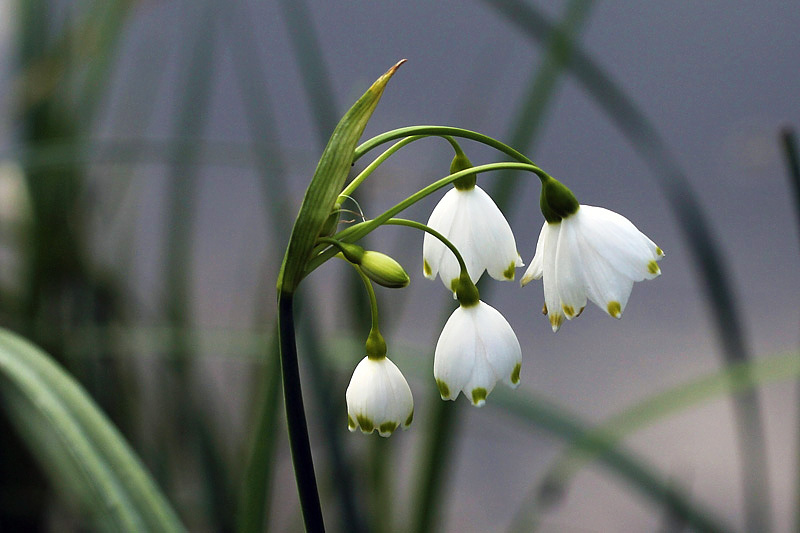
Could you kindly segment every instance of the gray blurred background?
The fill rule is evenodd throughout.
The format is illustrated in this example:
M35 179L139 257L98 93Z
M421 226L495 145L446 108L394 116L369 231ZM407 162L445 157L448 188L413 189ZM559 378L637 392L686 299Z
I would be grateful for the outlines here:
M542 65L542 48L485 1L333 2L307 0L307 12L286 2L237 2L221 5L176 1L140 1L130 10L100 107L83 134L104 143L140 140L156 143L181 135L180 122L195 124L189 139L202 141L193 170L198 175L189 279L192 325L208 331L250 329L257 309L266 309L258 327L269 328L276 278L291 222L318 159L327 130L372 81L400 58L408 59L389 84L363 138L415 123L449 125L475 130L507 142L527 85ZM743 316L747 347L757 358L798 349L800 278L797 222L778 136L781 127L800 124L800 10L795 2L599 2L592 5L577 42L652 121L688 178L714 234ZM526 286L495 282L487 299L509 319L523 347L522 384L596 423L655 392L719 369L723 358L695 263L651 168L569 70L561 78L534 145L516 147L570 187L581 202L621 212L666 251L661 278L636 284L623 319L617 322L593 306L554 335L540 311L543 299L540 281ZM563 443L493 407L491 398L482 410L462 406L446 481L445 531L502 531ZM91 245L98 262L112 269L123 267L140 324L161 325L167 216L166 192L177 171L164 159L143 157L122 164L110 158L89 164ZM654 424L624 442L633 450L738 529L743 528L741 471L730 400L722 397ZM432 348L453 302L444 289L421 276L421 236L400 228L385 228L368 237L368 245L404 263L413 281L403 295L385 289L378 292L390 354L397 363L432 368ZM602 468L583 469L561 503L543 517L543 531L655 531L663 525L663 512ZM794 520L798 413L794 382L787 380L758 390L766 432L772 515L776 531L789 531ZM393 157L359 190L358 200L369 218L447 172L452 151L439 139L418 142ZM246 431L243 385L252 359L209 343L197 379L208 390L207 403L236 442ZM368 314L355 325L343 311L351 285L346 265L330 264L314 274L301 291L309 302L302 318L320 325L323 339L366 335ZM0 65L4 71L2 148L9 155L20 142L13 101L16 45L13 3L3 2ZM522 182L507 213L525 263L531 260L542 221L538 206L538 180L519 175ZM407 486L415 447L426 424L426 403L438 401L432 379L410 378L418 413L411 430L392 437L396 462L389 469ZM284 439L279 439L280 479L273 523L281 530L297 528L294 486ZM266 210L258 169L278 152L292 201ZM301 67L304 60L324 63L335 101L310 103ZM361 353L355 352L337 374L344 445L357 455L366 437L344 432L344 386ZM195 113L186 102L186 84L198 64L211 71L211 82ZM322 57L306 57L286 17L295 15L315 31ZM235 50L243 34L253 36L248 48L257 64L243 71ZM495 161L495 154L465 141L464 149L475 164ZM425 222L441 193L414 207L406 216ZM275 128L261 132L251 119L257 110L272 110ZM530 2L554 20L562 18L565 2ZM207 34L208 54L193 64L191 50L199 31ZM321 413L308 406L315 447ZM274 239L270 224L284 224L283 239ZM253 143L276 150L253 154L246 149ZM492 175L481 175L479 185L492 183ZM71 12L63 1L55 13ZM125 187L103 186L124 179Z

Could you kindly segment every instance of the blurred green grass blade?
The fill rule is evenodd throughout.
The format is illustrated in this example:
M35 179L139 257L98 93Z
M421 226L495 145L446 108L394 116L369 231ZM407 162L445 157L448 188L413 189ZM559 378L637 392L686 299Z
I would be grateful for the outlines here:
M738 307L717 241L713 236L703 210L686 176L655 128L613 79L594 62L587 53L576 43L573 49L570 67L577 80L601 107L651 168L674 214L703 280L701 286L706 294L725 363L729 365L750 360ZM771 531L769 484L763 425L756 391L748 390L732 397L741 457L744 500L747 529L753 531ZM556 28L540 11L522 0L483 0L534 41L540 42Z
M711 532L722 532L733 531L730 527L699 503L694 501L673 482L666 480L641 459L620 445L606 450L598 459L609 470L659 506L668 506L675 515L681 517L698 531ZM543 429L568 442L585 438L590 432L590 426L579 417L541 397L521 390L513 391L503 388L493 390L490 404L517 417L531 429ZM525 498L512 525L512 531L530 531L531 522L535 521L543 503L549 503L557 499L561 494L557 487L545 487L545 493L541 494L538 484Z
M798 236L800 236L800 155L798 155L798 145L796 135L794 129L787 126L780 132L780 139L783 152L787 166L787 171L791 189L794 195L794 203ZM795 455L796 459L795 468L796 472L795 491L795 501L796 507L794 519L795 523L795 531L800 531L800 422L797 426L798 435L796 443L796 450ZM800 396L800 381L797 386L798 393Z
M277 330L268 344L267 356L261 368L257 370L259 375L256 390L254 395L256 410L254 414L255 423L249 437L247 456L237 510L236 529L238 533L264 533L269 531L269 523L267 519L270 513L271 500L275 461L278 430L281 414L279 407L281 401L280 360L278 356Z
M280 0L286 25L295 50L295 58L300 68L308 102L316 125L318 140L320 147L324 147L337 124L341 115L336 104L331 81L324 60L324 53L313 25L313 19L305 0Z
M8 331L0 330L0 392L5 400L4 404L19 430L28 441L32 454L38 458L57 486L79 498L81 507L92 515L109 530L126 531L182 531L183 527L172 509L123 438L74 379L67 374L48 356L22 338Z
M570 60L574 42L584 27L593 4L592 0L571 0L564 9L564 17L552 34L548 36L541 64L535 71L518 109L512 116L516 117L506 138L510 140L509 145L529 154L545 123L546 114L553 100L559 85L559 81ZM502 211L508 212L515 198L520 198L519 190L527 181L511 179L519 172L505 171L497 174L492 181L490 194Z
M746 390L750 390L767 383L800 377L800 355L794 354L770 357L756 361L729 366L714 374L699 378L657 394L638 402L630 408L608 419L594 428L587 431L558 457L547 471L542 482L532 493L536 499L548 490L564 491L573 476L586 464L616 449L623 440L635 431L651 425L665 418L720 397ZM535 502L526 503L538 507Z
M393 533L397 528L396 508L391 481L394 473L391 468L395 464L392 460L395 444L391 439L370 437L369 450L370 475L371 525L370 533Z
M434 403L428 415L429 422L420 454L420 464L417 470L412 510L414 519L410 531L420 533L439 530L439 523L443 508L443 492L446 486L446 478L445 473L451 465L453 447L458 431L456 421L460 405L435 398L430 398Z
M247 10L246 4L234 3L225 13L226 17L227 43L245 111L245 117L251 138L260 142L252 147L252 154L256 167L262 178L260 182L265 213L268 217L267 227L273 229L274 243L285 243L291 230L291 223L295 214L289 209L292 204L287 184L288 178L287 168L281 148L278 135L280 130L270 104L269 81L263 62L257 54L259 48L253 25L253 18Z
M204 507L209 512L208 519L215 529L230 530L234 527L230 470L220 449L214 427L193 390L192 376L193 354L189 343L182 333L191 321L191 283L192 245L197 211L196 207L199 184L197 159L198 149L196 142L202 135L207 119L214 73L219 7L213 2L202 2L197 11L187 16L185 28L186 36L184 54L186 61L179 87L174 138L195 141L175 144L167 185L167 232L165 240L165 309L171 325L175 327L171 348L173 354L168 371L163 373L161 402L166 412L173 416L162 421L165 450L186 452L186 437L197 453L202 473L200 477Z
M279 129L272 113L268 91L269 79L258 55L257 41L253 27L253 20L244 4L235 3L225 13L228 49L230 53L251 138L262 140L261 147L252 150L256 168L261 176L260 185L268 228L272 229L272 241L278 243L284 242L291 229L292 214L289 210L290 198L286 181L287 172L278 138ZM275 454L278 442L280 421L284 415L281 409L281 371L276 323L271 342L260 344L266 347L266 358L256 372L251 395L251 429L247 439L246 461L243 467L236 512L236 529L238 533L262 533L270 530L269 517L271 507L275 470ZM265 306L266 298L260 303Z
M161 163L174 164L177 157L193 145L197 151L197 161L221 166L246 167L253 165L253 153L268 150L269 145L263 142L249 143L234 141L201 141L197 139L174 138L161 140L154 140L137 138L113 140L86 138L73 138L72 140L56 139L29 146L22 146L0 151L0 159L8 159L19 162L23 167L32 171L51 170L58 170L91 163L96 164L127 166L142 163ZM263 167L276 174L286 166L275 161L264 161L261 157L259 163L265 163Z
M124 24L134 3L129 0L108 0L104 2L93 3L85 21L76 28L76 37L79 41L79 48L85 56L77 58L86 60L87 70L80 93L78 105L79 115L84 124L90 128L108 90L108 83L116 63L116 52L124 32Z
M793 195L795 209L795 213L797 217L798 236L800 236L800 156L798 153L798 145L796 133L793 128L787 127L781 131L781 143L787 166L788 177Z
M256 52L258 49L251 18L243 5L228 11L229 46L244 104L251 136L260 139L267 137L261 148L256 150L256 165L261 174L265 210L271 219L267 227L273 229L273 242L285 242L295 215L288 210L291 203L286 181L288 177L277 137L280 130L274 119L267 91L269 79ZM315 392L312 398L321 417L326 436L323 442L331 463L342 522L352 531L363 531L362 520L358 514L350 467L347 463L338 430L337 401L329 395L334 394L328 382L327 363L322 353L318 334L303 317L303 313L298 313L297 325L300 335L306 342L304 354L310 362L312 386ZM246 482L240 500L240 531L255 531L263 521L257 517L267 515L270 495L269 472L262 470L262 465L269 461L275 445L275 431L262 436L271 440L253 449L245 474ZM319 101L333 100L327 83L317 85L314 80L324 75L308 71L308 67L302 69L308 86L324 93ZM254 432L261 435L269 423L274 426L275 422L268 422L274 402L263 406L262 417ZM323 125L326 115L316 116L319 132L327 132L321 142L323 147L334 124ZM310 31L305 25L294 27L300 39ZM302 309L302 295L296 295L295 306ZM263 385L267 394L273 390L268 382ZM287 6L286 10L293 10L297 7ZM312 34L310 43L317 42ZM265 374L265 381L273 377ZM266 396L258 399L268 400Z

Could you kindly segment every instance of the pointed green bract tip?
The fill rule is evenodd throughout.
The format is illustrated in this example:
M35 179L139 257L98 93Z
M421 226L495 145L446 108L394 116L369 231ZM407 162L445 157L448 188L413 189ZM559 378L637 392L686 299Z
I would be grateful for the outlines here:
M656 261L655 260L651 260L648 264L648 270L651 274L655 275L660 273L660 269Z
M450 399L450 391L448 385L444 381L437 379L436 381L437 387L440 393L440 395L444 400Z
M513 280L515 276L516 262L512 261L508 268L503 272L503 275L506 280Z
M665 254L661 248L657 246L656 249L656 254L659 256L664 256Z
M521 363L517 363L512 372L510 378L511 383L515 385L519 384L520 380Z
M413 408L412 410L405 422L404 421L404 426L407 427L412 423L414 414Z
M616 301L610 301L607 306L607 310L610 315L616 318L621 318L621 304Z
M575 314L574 309L572 306L566 305L562 305L562 309L567 317L573 317Z
M431 266L430 265L427 260L423 260L423 272L425 276L429 278L433 275Z
M548 316L550 324L555 332L562 324L564 319L564 315L560 313L550 313Z
M485 402L487 396L487 392L485 388L479 388L472 389L471 395L472 399L472 403L477 406L482 406Z
M385 422L379 426L378 431L381 436L388 436L392 434L397 427L397 423L393 422Z
M367 433L371 433L374 429L374 425L373 421L366 417L362 415L357 415L357 420L362 432Z
M455 278L451 280L450 287L452 292L455 293L457 292L458 285L459 279L457 278Z
M348 413L347 420L348 424L348 428L350 431L354 431L357 427L356 423Z
M331 214L349 173L357 144L389 80L405 59L396 64L374 82L366 92L358 99L337 124L321 156L298 213L291 233L279 274L277 286L280 292L289 294L293 293L304 276L308 261L318 237L334 230Z

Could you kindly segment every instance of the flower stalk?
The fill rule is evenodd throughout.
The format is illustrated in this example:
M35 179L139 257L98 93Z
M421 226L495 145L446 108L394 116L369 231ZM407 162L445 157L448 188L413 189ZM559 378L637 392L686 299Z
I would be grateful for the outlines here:
M293 294L282 291L278 295L280 353L284 395L289 441L306 532L324 532L324 525L314 469L303 402L296 344L293 310Z
M491 171L502 170L525 170L538 175L546 175L538 166L529 163L515 162L503 162L480 165L451 174L440 179L421 189L373 219L355 224L335 234L333 238L342 242L353 242L362 238L388 221L397 214L436 191L446 186L454 181L471 173L478 174ZM306 276L332 257L338 253L325 245L315 248L311 258L308 262L303 276Z

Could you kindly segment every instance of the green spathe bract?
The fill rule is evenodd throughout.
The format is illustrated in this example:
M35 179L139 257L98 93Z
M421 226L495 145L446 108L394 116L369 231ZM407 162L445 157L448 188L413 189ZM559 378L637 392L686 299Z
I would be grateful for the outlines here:
M350 109L344 116L335 129L321 157L314 175L307 190L292 231L278 280L278 291L293 293L302 278L306 265L318 236L325 230L331 231L325 226L330 217L339 194L342 190L352 163L357 143L382 94L386 84L396 70L405 60L401 60L380 77Z

